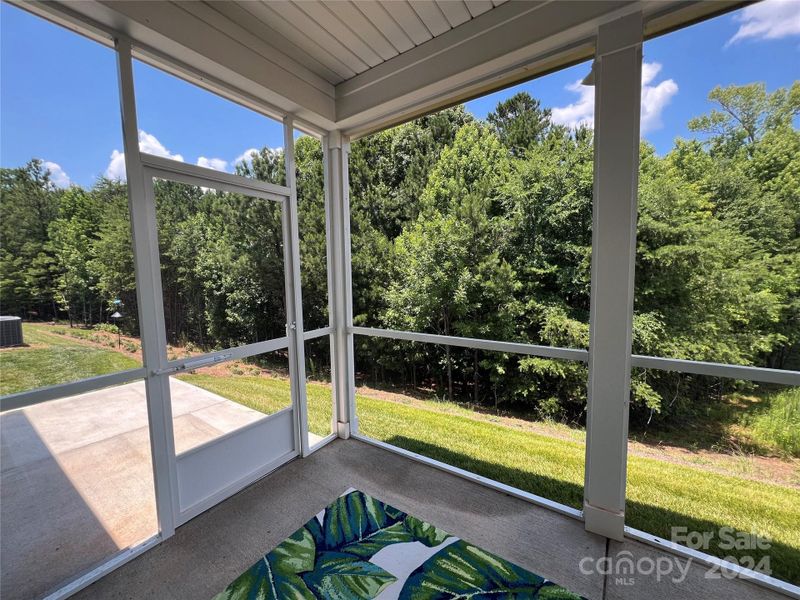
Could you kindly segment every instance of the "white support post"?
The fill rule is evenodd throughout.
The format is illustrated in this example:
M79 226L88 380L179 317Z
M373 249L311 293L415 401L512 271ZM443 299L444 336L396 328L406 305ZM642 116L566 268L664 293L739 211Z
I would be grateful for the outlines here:
M178 489L169 382L169 376L154 374L166 366L167 358L156 214L154 198L147 190L153 187L146 185L140 156L130 40L117 38L116 45L125 162L133 245L140 328L142 343L151 449L158 520L161 538L170 537L174 533L178 511Z
M352 294L349 185L348 167L349 155L349 140L337 130L326 135L325 187L330 206L331 226L331 275L332 285L329 289L332 309L332 324L334 328L332 347L332 374L336 419L336 433L345 440L358 431L357 416L355 402L354 353L352 328Z
M329 183L331 154L329 144L330 135L326 134L321 140L323 159L323 184L325 219L326 259L328 322L328 327L331 332L328 336L332 388L331 401L332 405L330 431L338 435L338 413L335 386L335 375L336 371L335 364L336 349L335 322L334 281L333 265L334 257L333 245L334 241L333 232L333 210Z
M641 14L633 14L603 25L598 29L596 58L593 68L595 88L594 149L594 184L588 401L584 502L585 529L621 541L624 533L632 327L639 159L642 41L643 30Z
M284 239L288 243L284 249L284 259L287 295L286 300L287 324L287 334L289 341L290 382L295 415L297 435L299 439L299 452L304 458L310 454L310 446L309 442L305 366L305 357L300 256L295 157L294 148L294 121L290 115L283 119L286 184L290 191L288 202L284 204L283 218L284 228Z

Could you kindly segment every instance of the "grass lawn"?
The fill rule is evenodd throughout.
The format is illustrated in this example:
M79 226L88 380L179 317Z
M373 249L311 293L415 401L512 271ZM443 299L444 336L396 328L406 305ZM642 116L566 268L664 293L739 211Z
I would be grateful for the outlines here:
M26 347L11 349L0 351L0 396L52 385L71 382L90 377L140 367L141 363L131 357L116 351L81 343L62 335L51 333L49 326L24 323L23 328Z
M370 391L371 395L357 394L360 430L367 435L580 509L582 502L584 467L584 433L543 424L535 430L451 404L417 400L399 395L388 399ZM708 551L719 556L752 556L758 561L764 553L769 555L774 576L800 584L800 489L712 472L707 469L630 454L629 458L627 524L641 530L670 539L672 526L686 526L690 531L713 532L724 526L768 536L773 541L770 550L724 550L713 545ZM137 360L120 352L49 332L45 326L27 326L24 334L30 347L0 352L3 394L139 366ZM248 371L240 375L222 369L215 373L181 374L183 380L260 411L271 413L290 405L288 380ZM330 432L332 404L330 387L320 383L307 384L310 431L323 436ZM794 405L794 395L775 403L775 410L787 410L787 403Z
M239 403L255 410L270 414L285 408L291 404L290 389L288 380L270 377L246 375L238 376L234 375L222 377L216 375L200 374L187 374L178 376L182 380ZM330 387L320 384L308 383L307 388L309 431L323 437L331 433L332 405L332 393Z

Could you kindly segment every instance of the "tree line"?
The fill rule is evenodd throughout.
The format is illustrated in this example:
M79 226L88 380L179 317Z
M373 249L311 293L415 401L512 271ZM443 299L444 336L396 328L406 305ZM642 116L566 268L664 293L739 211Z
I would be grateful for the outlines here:
M556 125L538 100L522 92L497 105L484 122L458 106L355 141L349 152L354 324L470 337L580 348L588 348L593 174L593 131ZM795 370L800 364L800 134L794 124L800 105L800 83L769 93L762 84L716 88L708 95L716 108L688 123L693 139L678 139L662 157L645 140L641 143L633 353ZM167 181L155 181L165 318L169 343L218 348L280 336L286 329L280 204ZM22 167L2 170L3 213L0 256L2 312L32 319L65 319L87 325L106 321L120 299L127 333L137 334L135 282L125 185L101 178L90 188L56 189L39 160ZM493 407L524 408L541 417L580 422L585 412L587 371L582 363L400 341L356 337L357 370L363 380L434 389L439 396ZM322 153L319 141L303 136L296 143L304 317L307 330L328 324ZM635 422L677 420L721 394L717 379L635 369L632 378L632 417ZM266 148L236 167L238 174L280 184L285 180L283 153ZM308 347L312 358L323 349Z

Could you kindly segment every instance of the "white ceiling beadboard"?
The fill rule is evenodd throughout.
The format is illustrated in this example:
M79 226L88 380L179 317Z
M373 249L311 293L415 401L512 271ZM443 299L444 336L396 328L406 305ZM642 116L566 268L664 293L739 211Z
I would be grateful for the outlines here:
M217 14L289 56L304 67L332 85L336 85L416 47L461 25L501 4L507 0L254 0L241 2L180 2L183 9L220 30L221 24L208 16Z

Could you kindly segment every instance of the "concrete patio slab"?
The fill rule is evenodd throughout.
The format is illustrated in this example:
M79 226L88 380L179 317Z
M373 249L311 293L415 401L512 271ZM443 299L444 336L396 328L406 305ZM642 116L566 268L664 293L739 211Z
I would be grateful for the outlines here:
M132 546L157 533L157 525L144 382L137 382L53 401L0 415L0 567L0 596L5 600L40 597L76 575L104 561L119 550ZM178 454L262 418L263 414L172 377L171 388L176 449Z

